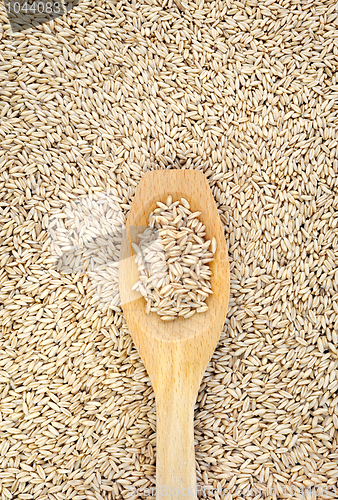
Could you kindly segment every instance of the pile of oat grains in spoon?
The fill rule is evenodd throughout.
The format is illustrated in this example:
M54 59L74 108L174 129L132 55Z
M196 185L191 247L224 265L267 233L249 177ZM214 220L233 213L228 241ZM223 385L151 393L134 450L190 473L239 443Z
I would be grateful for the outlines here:
M202 313L208 310L206 299L212 292L210 281L211 271L209 264L214 258L216 247L216 239L205 240L205 226L199 219L201 212L192 212L189 202L183 198L178 201L173 201L172 196L168 196L166 203L157 202L157 208L150 214L148 226L139 236L139 244L132 244L136 253L135 257L139 272L139 280L134 284L133 289L139 291L146 300L146 312L157 312L163 321L171 321L178 317L188 318L197 313Z

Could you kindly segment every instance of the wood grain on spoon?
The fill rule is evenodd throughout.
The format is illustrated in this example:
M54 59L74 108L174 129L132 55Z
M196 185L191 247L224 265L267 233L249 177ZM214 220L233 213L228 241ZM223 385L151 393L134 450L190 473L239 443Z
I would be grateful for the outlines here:
M229 297L229 267L226 241L215 203L206 178L202 172L194 170L162 170L146 173L138 186L129 215L121 248L120 271L120 291L122 306L129 330L150 377L156 397L157 428L156 475L156 498L170 500L196 499L196 479L194 445L194 407L201 380L219 339L226 315ZM200 219L206 227L205 240L216 237L217 247L214 259L210 264L212 275L210 280L213 293L206 301L209 308L205 313L199 313L188 319L178 318L171 322L163 322L156 313L145 314L145 301L139 292L131 290L138 277L138 270L133 254L131 243L138 243L137 234L141 233L147 225L150 212L155 209L157 201L165 202L168 195L172 195L174 201L183 197L187 199L193 211L201 211Z

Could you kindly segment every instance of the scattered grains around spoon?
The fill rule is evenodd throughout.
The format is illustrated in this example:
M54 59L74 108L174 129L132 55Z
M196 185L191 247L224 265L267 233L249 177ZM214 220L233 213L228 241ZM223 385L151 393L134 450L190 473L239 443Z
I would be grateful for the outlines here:
M53 216L63 213L66 203L109 196L126 219L137 186L144 173L151 169L190 168L204 171L214 196L229 244L231 287L229 308L223 334L205 374L195 409L197 479L200 487L209 487L215 500L300 499L337 499L338 439L338 256L338 121L338 16L336 0L270 1L183 2L181 11L172 3L83 1L61 17L25 32L12 32L3 3L0 8L0 461L1 495L7 500L115 500L147 498L147 489L155 486L156 410L150 381L128 333L120 308L112 309L108 297L115 280L103 276L102 294L87 273L57 270L48 228Z

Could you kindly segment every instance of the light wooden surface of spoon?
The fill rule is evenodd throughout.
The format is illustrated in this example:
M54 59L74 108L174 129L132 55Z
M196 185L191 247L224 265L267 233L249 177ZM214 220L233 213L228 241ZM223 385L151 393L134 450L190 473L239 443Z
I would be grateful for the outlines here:
M197 500L194 443L194 407L200 384L207 365L217 345L227 312L230 285L227 246L217 208L205 175L198 170L181 170L160 170L146 173L138 185L126 225L126 229L121 248L119 279L122 306L129 330L150 377L155 394L157 419L156 480L156 500ZM213 293L207 299L208 311L196 314L188 319L178 318L170 322L163 322L157 313L145 314L145 300L140 293L131 289L139 275L131 243L139 243L137 235L147 227L149 215L156 207L156 201L165 202L170 194L175 201L183 197L189 201L192 211L201 211L200 219L206 227L206 239L216 238L217 248L214 259L210 264L212 273L211 282Z

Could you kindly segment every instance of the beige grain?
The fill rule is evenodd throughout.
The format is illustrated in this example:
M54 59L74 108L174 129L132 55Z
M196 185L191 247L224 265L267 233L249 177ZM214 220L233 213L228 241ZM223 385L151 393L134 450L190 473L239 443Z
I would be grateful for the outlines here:
M139 272L139 280L134 284L133 289L139 291L146 301L146 313L155 312L165 321L175 320L179 315L188 318L198 312L205 312L209 309L205 301L212 292L210 281L211 271L208 263L213 260L217 245L215 238L205 241L205 227L199 219L200 212L191 212L189 202L183 198L175 202L170 195L165 203L157 202L157 207L149 216L148 228L138 235L139 245L134 242L135 259Z
M263 2L247 1L201 2L159 3L94 3L84 0L64 16L24 32L12 32L2 3L0 42L0 327L0 465L1 493L4 499L63 500L103 500L134 498L129 486L140 489L136 498L146 498L145 489L155 486L155 407L152 387L129 335L116 298L116 268L107 257L115 251L108 206L125 221L136 187L144 172L152 169L189 168L202 170L210 182L228 241L231 272L231 296L225 329L200 387L195 416L195 430L198 485L213 487L212 499L231 499L337 498L338 379L337 338L338 316L337 116L338 98L337 6L334 0ZM78 228L88 219L95 219L99 226L90 224L81 235ZM83 239L85 250L72 247ZM100 216L100 199L108 204ZM92 270L83 270L83 261L93 265Z

